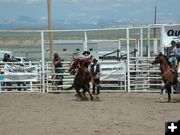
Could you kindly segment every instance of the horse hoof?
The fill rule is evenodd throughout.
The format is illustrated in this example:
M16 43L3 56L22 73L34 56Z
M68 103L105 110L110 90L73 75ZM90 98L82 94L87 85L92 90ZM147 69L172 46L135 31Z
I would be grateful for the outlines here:
M83 101L88 101L88 98L84 98L86 99L83 99Z
M92 101L94 101L94 98L92 97L89 99Z
M97 95L96 100L97 101L101 101L99 97Z

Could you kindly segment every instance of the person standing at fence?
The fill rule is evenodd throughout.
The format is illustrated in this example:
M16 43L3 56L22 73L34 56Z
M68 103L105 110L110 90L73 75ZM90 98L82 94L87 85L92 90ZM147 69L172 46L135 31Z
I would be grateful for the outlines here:
M56 85L61 85L64 84L62 82L63 76L62 75L58 75L63 72L62 67L62 60L59 56L57 52L54 53L53 63L55 70L55 75L56 73L55 77L56 81L55 80L56 84L55 82ZM58 86L57 88L59 91L60 87Z
M4 56L3 60L1 61L6 62L11 62L10 54L5 53Z
M91 73L93 77L94 81L93 86L93 92L91 92L95 95L101 94L100 93L100 88L99 90L100 80L100 65L96 62L98 62L95 58L93 60L93 64L91 66Z
M10 54L5 53L4 56L3 60L1 60L5 63L6 61L9 65L10 63L8 62L11 62ZM6 86L8 91L11 90L12 90L11 86L12 88L12 83L10 82L6 82L5 81L4 86Z

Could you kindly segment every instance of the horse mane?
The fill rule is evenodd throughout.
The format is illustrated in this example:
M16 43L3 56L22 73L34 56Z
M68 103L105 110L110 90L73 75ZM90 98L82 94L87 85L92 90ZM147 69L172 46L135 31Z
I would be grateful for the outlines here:
M162 54L161 54L165 59L170 67L172 68L172 64L169 62L168 57Z

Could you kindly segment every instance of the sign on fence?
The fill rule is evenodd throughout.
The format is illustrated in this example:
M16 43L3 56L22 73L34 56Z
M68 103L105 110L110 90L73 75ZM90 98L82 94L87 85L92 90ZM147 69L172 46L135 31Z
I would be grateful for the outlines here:
M120 61L122 62L117 62L119 63L115 62L105 63L101 64L101 81L124 81L126 76L126 65L124 61Z
M168 47L172 46L170 45L172 44L170 44L172 40L177 41L175 42L180 41L180 25L166 26L166 24L163 28L162 26L162 31L163 31L162 35L163 41L163 46Z
M0 80L3 81L37 81L38 79L38 71L36 66L22 67L24 66L16 65L11 65L5 64L3 70L4 73L0 75Z

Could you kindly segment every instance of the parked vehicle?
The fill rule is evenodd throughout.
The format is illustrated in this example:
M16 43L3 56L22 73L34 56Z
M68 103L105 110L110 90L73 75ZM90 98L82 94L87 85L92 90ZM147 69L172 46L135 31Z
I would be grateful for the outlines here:
M31 62L29 58L25 57L15 57L18 62L24 66L31 66Z

